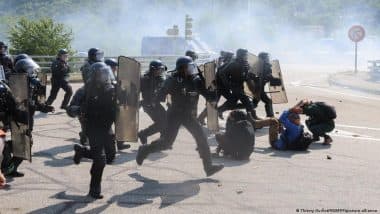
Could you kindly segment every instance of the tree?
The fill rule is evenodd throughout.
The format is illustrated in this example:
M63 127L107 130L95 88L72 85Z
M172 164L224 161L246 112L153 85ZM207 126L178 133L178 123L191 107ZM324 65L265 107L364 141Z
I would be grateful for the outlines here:
M59 49L64 48L71 50L71 43L73 39L73 35L72 30L68 28L63 24L54 22L52 18L43 18L36 20L29 20L26 18L20 18L16 24L10 27L9 34L8 38L11 45L11 53L13 54L26 53L32 55L55 55Z

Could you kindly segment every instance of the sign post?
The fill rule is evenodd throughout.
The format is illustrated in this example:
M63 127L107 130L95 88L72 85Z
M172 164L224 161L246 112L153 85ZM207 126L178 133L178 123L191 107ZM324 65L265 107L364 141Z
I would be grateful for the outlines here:
M358 72L357 67L357 56L358 42L362 41L364 39L365 35L365 31L363 27L359 25L354 25L349 29L348 34L349 39L355 43L355 73L357 73Z

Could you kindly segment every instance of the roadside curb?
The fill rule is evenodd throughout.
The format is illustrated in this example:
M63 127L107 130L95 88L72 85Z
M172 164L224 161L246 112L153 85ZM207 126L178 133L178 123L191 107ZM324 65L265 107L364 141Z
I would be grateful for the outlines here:
M366 80L360 76L356 76L354 80L352 72L339 72L341 73L330 74L328 78L328 81L330 85L334 85L336 86L348 88L354 90L373 94L380 95L380 83L370 82Z

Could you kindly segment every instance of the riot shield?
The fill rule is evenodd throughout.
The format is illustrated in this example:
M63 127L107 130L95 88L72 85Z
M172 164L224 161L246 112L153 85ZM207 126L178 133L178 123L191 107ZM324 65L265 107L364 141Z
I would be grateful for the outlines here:
M140 63L133 59L128 57L120 56L118 59L119 65L117 75L117 80L118 84L116 89L117 99L116 103L117 107L115 127L115 133L117 141L122 141L137 142L138 140L137 136L139 124L139 104L140 82Z
M39 94L37 98L38 102L41 103L45 103L46 99L46 94L47 78L47 74L44 72L39 72L37 75L38 79L39 79L42 86L44 86L45 89L44 89L43 93Z
M0 65L0 82L2 80L6 80L5 73L5 72L2 65Z
M251 53L248 53L248 62L250 66L250 68L249 72L251 72L255 74L255 75L259 77L262 75L263 71L263 61L261 60L255 55ZM252 80L250 80L245 83L245 92L250 96L253 98L260 99L260 85ZM262 79L261 77L260 80Z
M269 85L269 92L271 96L273 104L279 104L288 103L288 101L284 83L282 74L279 61L278 60L274 60L271 62L272 66L272 75L273 77L281 79L281 85L279 86L273 86Z
M212 91L216 93L216 80L215 82L216 75L215 77L216 71L216 64L215 60L210 62L204 64L204 71L203 71L205 79L206 87L207 88ZM218 117L218 112L214 104L207 102L207 126L209 130L213 131L217 131L219 130Z
M11 134L13 151L13 155L20 158L31 161L32 157L31 156L31 152L32 140L29 129L29 121L26 119L23 123L12 119L11 124ZM23 111L25 115L29 115L29 86L27 73L14 73L9 76L9 86L15 99L18 110Z

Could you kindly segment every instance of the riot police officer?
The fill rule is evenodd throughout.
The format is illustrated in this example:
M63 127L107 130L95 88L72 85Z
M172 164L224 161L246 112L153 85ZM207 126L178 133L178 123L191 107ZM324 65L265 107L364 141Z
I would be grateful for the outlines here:
M28 119L28 115L24 112L17 109L16 100L7 84L5 83L5 79L0 79L0 129L5 131L9 129L11 121L17 121L18 124L22 123L26 124ZM0 155L4 155L3 160L4 161L0 161L1 166L1 170L6 176L17 177L21 177L25 175L18 171L18 167L21 163L23 159L19 157L13 156L12 141L4 141L4 152Z
M136 159L137 164L141 165L146 157L151 153L163 150L170 149L175 140L181 125L182 125L192 134L196 141L199 154L203 162L204 169L208 177L223 169L223 165L213 165L211 158L210 149L207 142L207 138L204 133L200 124L196 119L196 111L199 94L203 95L205 98L212 101L215 100L215 95L207 90L199 77L197 68L196 66L190 57L179 57L176 62L176 71L166 79L161 89L157 93L155 100L164 100L167 95L170 94L172 99L172 103L167 110L167 125L161 138L153 142L149 145L140 145Z
M35 111L39 111L43 113L48 113L54 111L54 107L45 103L41 103L38 99L39 96L45 96L46 86L42 85L40 80L38 79L37 74L40 70L40 66L29 57L22 59L17 61L14 68L14 72L19 73L25 73L28 75L29 89L29 114L30 130L33 131L34 121L34 117Z
M223 105L218 108L219 113L219 117L223 118L223 113L224 111L233 109L237 106L237 102L240 100L244 106L247 112L249 117L253 118L257 117L255 112L253 103L246 94L244 90L244 82L251 80L255 78L254 74L249 73L248 52L246 49L238 49L236 53L236 58L222 68L218 72L218 78L220 78L220 83L226 91L230 91L232 93L227 97L227 101Z
M104 56L104 52L97 48L90 48L88 52L88 58L86 62L80 69L82 73L82 79L84 83L86 82L89 76L90 70L90 66L95 63L97 62L101 62L103 60Z
M221 51L220 56L218 60L218 66L215 77L217 90L217 96L218 96L216 101L218 102L222 95L226 100L231 99L232 94L230 89L226 86L223 84L222 79L221 81L222 76L220 71L232 61L233 57L234 54L230 52L225 51ZM207 116L207 108L204 108L204 109L198 117L198 121L202 124L205 125L205 119Z
M2 66L5 73L6 77L12 72L14 65L13 67L13 63L12 58L8 55L7 54L8 47L4 42L0 41L0 66Z
M84 157L94 160L90 172L91 176L89 195L96 199L100 199L104 197L101 194L101 183L103 171L106 164L106 158L105 151L107 146L112 144L113 139L112 132L112 125L115 121L116 106L115 103L115 89L111 81L109 73L111 69L105 63L97 62L90 66L91 74L85 86L83 103L79 106L72 106L72 113L77 115L82 114L84 118L86 133L89 139L90 149L88 149L77 144L74 147L75 151L74 162L78 164L81 158Z
M258 87L260 94L260 98L254 101L256 106L260 100L264 102L265 104L265 109L267 118L268 117L274 117L273 106L271 98L266 94L264 89L266 84L269 83L272 85L281 85L281 80L272 76L272 66L270 63L269 54L265 52L261 52L258 56L263 62L263 68L262 73L259 73L259 81L258 79L259 87Z
M232 61L233 57L234 54L232 52L226 51L221 51L220 54L220 56L218 60L218 67L221 68L221 66L225 66L226 65L230 62Z
M56 60L52 63L51 68L52 75L51 82L52 86L50 94L46 102L47 105L51 105L53 103L57 96L59 89L62 88L65 92L64 98L61 105L61 109L66 109L72 95L72 88L69 83L69 78L70 68L68 64L68 53L69 53L66 49L62 49L58 51L58 52Z
M29 122L29 126L28 135L33 143L32 133L34 125L34 115L37 110L43 113L53 112L55 108L45 103L41 103L38 98L40 96L44 96L45 94L46 87L42 85L40 81L37 77L37 73L41 68L29 57L22 59L18 60L14 67L14 72L19 73L26 73L28 76L28 84L29 90L27 106L28 110L28 117L27 121ZM23 176L23 174L17 172L17 167L22 163L22 159L18 158L14 163L15 171L16 172L14 176Z
M153 121L154 123L145 129L140 131L138 134L139 140L140 138L141 143L146 144L147 142L147 137L159 132L161 133L161 137L165 126L166 112L165 108L160 104L159 100L154 100L153 97L160 87L161 88L164 81L164 77L163 73L166 69L166 66L159 60L154 60L150 62L149 69L141 78L140 84L140 88L142 96L141 104L144 110L149 116Z

